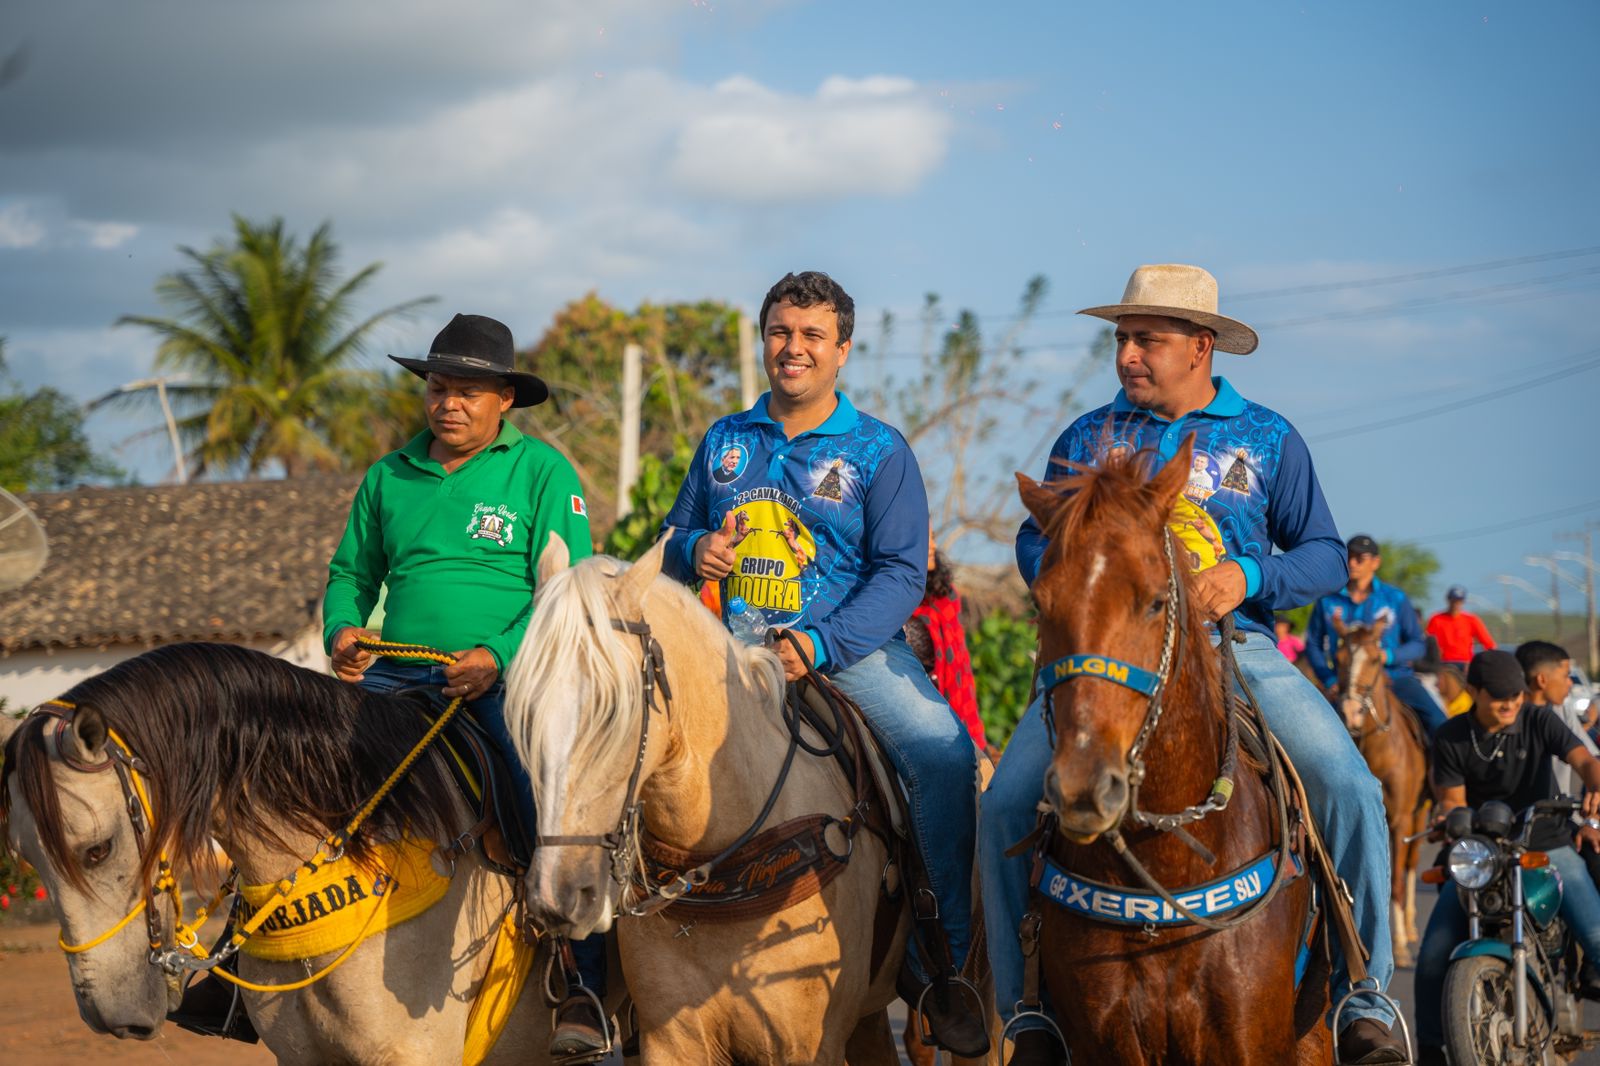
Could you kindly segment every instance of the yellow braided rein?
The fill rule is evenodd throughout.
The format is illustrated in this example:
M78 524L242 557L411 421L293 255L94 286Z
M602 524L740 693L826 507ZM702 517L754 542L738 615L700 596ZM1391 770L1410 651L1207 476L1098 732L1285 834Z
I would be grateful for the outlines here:
M110 940L146 909L150 898L162 893L169 895L174 906L174 939L179 948L202 960L212 957L199 940L199 931L213 910L229 894L238 871L235 866L213 899L197 911L193 925L183 921L182 890L164 851L158 857L158 876L148 895L109 930L84 943L70 945L58 934L58 945L68 954L81 954ZM346 845L385 797L398 785L464 704L464 697L455 697L406 756L342 830L325 837L314 856L275 886L278 897L288 898L302 872L313 873L331 858L341 856ZM356 939L325 967L303 980L277 985L264 985L248 982L220 968L211 969L212 974L248 990L266 993L296 991L314 984L341 966L370 935L376 909ZM372 654L387 657L425 660L445 665L457 663L455 656L424 645L362 639L356 645ZM156 835L153 807L143 777L134 767L132 750L115 731L108 728L108 737L120 749L152 836ZM271 909L262 905L247 923L233 934L224 952L237 951L270 917ZM75 704L54 698L45 704L75 710ZM160 951L161 944L151 942L152 951Z

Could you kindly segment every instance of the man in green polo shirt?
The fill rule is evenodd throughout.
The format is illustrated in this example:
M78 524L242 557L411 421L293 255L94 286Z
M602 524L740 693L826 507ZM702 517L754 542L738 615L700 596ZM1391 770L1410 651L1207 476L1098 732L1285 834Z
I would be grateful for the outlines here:
M570 463L552 447L522 433L502 417L508 409L543 403L549 392L538 376L515 371L513 339L508 327L488 317L458 314L436 337L425 360L390 357L426 380L426 430L370 468L354 499L343 538L334 554L323 607L325 643L338 678L379 692L415 688L438 692L440 703L461 695L467 710L495 741L511 771L522 821L530 835L536 828L531 783L503 725L503 673L519 646L531 615L538 556L553 533L562 537L574 562L591 554L590 526L579 480ZM586 997L576 995L561 1006L550 1053L563 1058L604 1048L603 1023ZM458 662L450 666L377 659L355 645L358 638L378 635L363 627L387 584L383 640L427 645L452 653ZM572 945L585 985L604 996L605 957L602 937Z

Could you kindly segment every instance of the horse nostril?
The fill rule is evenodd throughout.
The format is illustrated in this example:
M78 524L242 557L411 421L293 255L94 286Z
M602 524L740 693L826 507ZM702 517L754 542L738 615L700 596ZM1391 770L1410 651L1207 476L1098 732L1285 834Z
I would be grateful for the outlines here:
M1047 772L1044 784L1044 795L1049 806L1058 811L1062 809L1062 799L1060 777L1056 770L1052 768Z
M1126 773L1108 769L1103 771L1095 789L1094 802L1102 815L1111 816L1120 813L1125 805L1128 793L1128 781Z

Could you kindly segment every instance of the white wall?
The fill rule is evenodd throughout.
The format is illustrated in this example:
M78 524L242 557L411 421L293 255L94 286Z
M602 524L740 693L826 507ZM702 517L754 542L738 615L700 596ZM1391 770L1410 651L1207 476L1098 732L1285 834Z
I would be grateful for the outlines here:
M0 697L5 699L8 711L23 710L60 695L79 682L147 649L134 646L115 645L102 649L61 649L28 651L0 659ZM329 662L322 648L320 627L309 628L293 640L272 642L249 642L245 645L319 672L328 672Z

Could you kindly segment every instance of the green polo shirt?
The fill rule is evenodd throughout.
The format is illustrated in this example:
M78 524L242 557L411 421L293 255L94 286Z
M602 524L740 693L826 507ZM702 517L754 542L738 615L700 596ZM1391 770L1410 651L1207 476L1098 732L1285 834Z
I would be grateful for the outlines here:
M503 421L495 442L449 474L428 454L433 435L426 430L370 468L352 503L346 531L330 563L330 577L323 605L325 648L341 627L365 625L386 582L388 589L382 635L388 640L429 645L447 651L485 646L503 671L517 651L531 614L538 558L553 531L563 537L574 563L591 555L591 534L580 482L570 463L555 449Z

